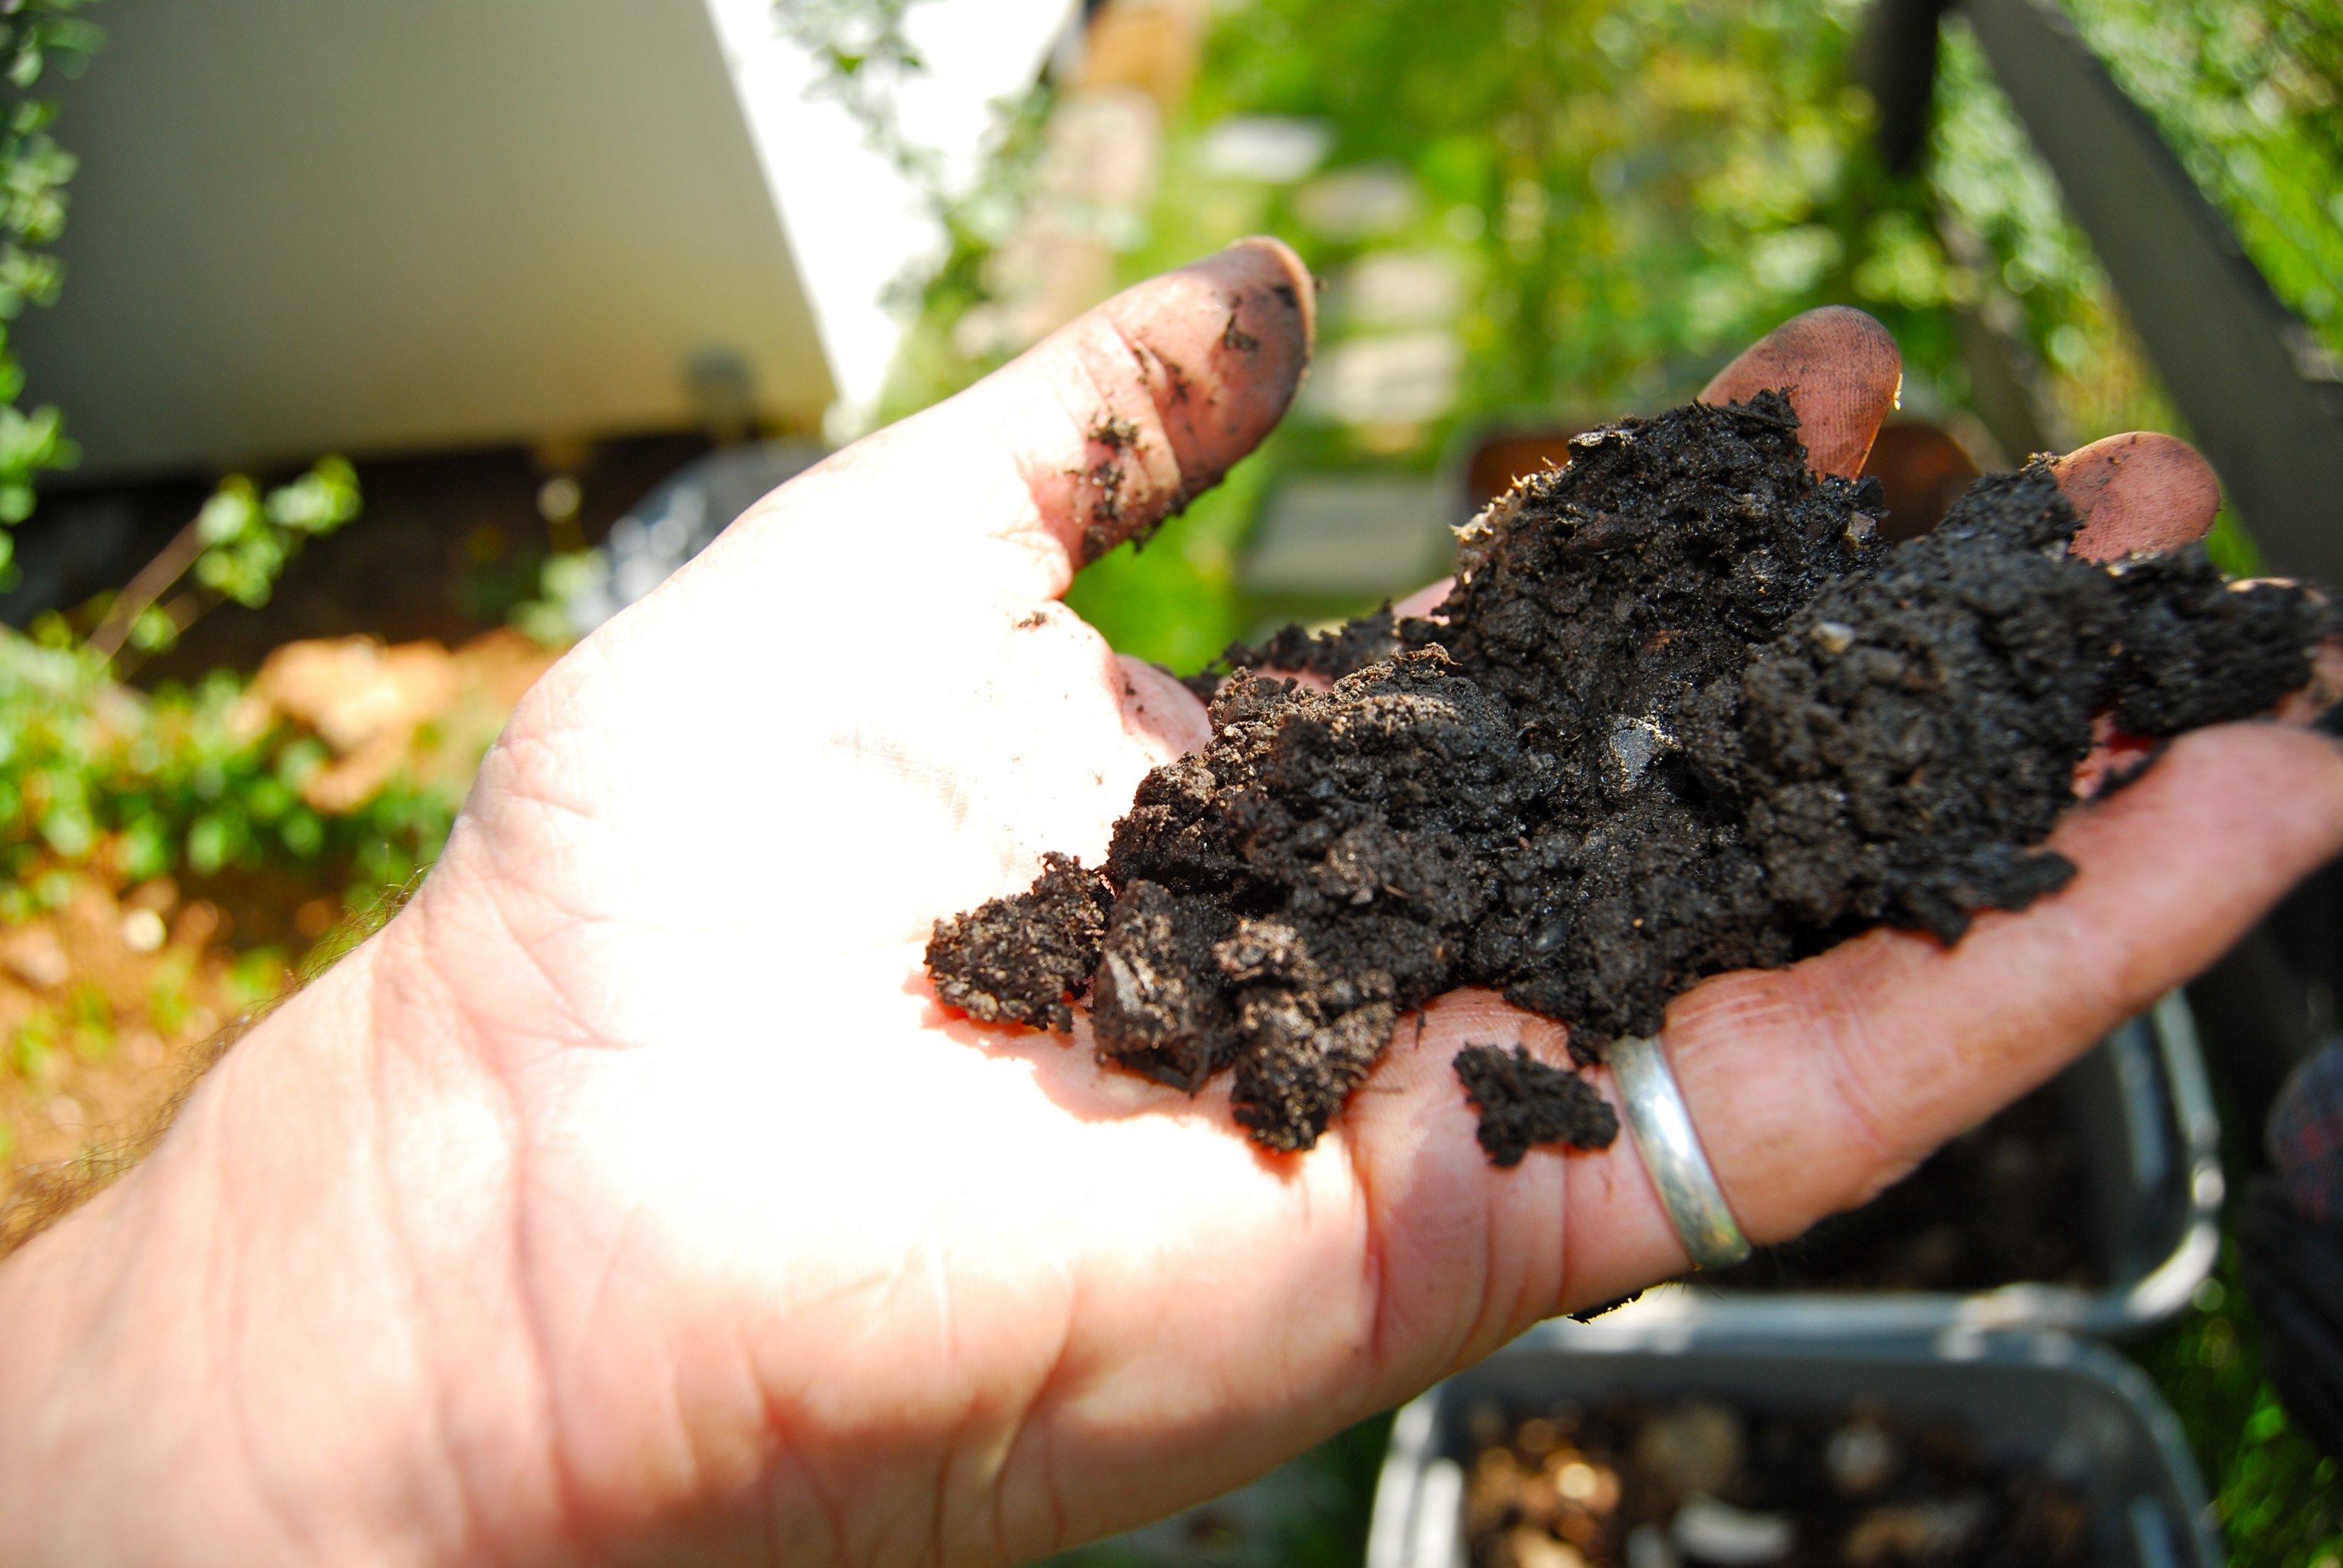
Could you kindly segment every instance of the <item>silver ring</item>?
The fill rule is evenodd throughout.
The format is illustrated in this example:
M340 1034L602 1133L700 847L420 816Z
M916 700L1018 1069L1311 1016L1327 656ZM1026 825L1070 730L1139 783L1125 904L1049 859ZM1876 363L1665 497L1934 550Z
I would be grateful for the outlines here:
M1604 1055L1619 1087L1639 1152L1681 1242L1698 1269L1726 1268L1749 1257L1752 1250L1723 1196L1663 1047L1656 1038L1621 1036L1612 1042Z

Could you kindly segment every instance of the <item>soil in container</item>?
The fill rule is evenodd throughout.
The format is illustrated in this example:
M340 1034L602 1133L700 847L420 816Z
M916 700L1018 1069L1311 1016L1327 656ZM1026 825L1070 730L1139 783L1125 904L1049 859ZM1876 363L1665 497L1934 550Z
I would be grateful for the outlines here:
M1833 1408L1755 1409L1722 1401L1631 1402L1562 1407L1520 1421L1491 1406L1471 1412L1474 1454L1467 1468L1463 1527L1474 1568L1675 1568L1685 1563L1881 1568L1926 1563L1932 1567L2064 1568L2091 1561L2093 1513L2084 1499L2043 1467L1991 1461L1958 1423L1921 1420L1858 1402Z
M2054 1081L1943 1147L1906 1178L1859 1209L1831 1217L1795 1241L1762 1249L1740 1265L1700 1276L1704 1283L1727 1292L1979 1292L2022 1282L2097 1290L2108 1282L2090 1233L2090 1212L2077 1198L2088 1189L2087 1155L2062 1086Z

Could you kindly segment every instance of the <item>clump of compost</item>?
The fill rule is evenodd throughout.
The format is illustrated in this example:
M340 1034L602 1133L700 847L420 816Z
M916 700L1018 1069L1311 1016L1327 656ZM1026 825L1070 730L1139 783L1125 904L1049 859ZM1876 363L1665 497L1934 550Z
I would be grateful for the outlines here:
M1453 1064L1479 1115L1478 1138L1492 1163L1505 1168L1518 1163L1533 1145L1557 1141L1581 1147L1605 1147L1617 1134L1617 1114L1584 1079L1570 1071L1543 1063L1518 1044L1510 1056L1498 1047L1469 1045L1458 1053Z
M1580 436L1567 467L1526 479L1462 532L1456 587L1429 618L1373 616L1313 638L1296 629L1225 656L1206 749L1149 773L1095 871L1053 855L1031 890L939 923L926 956L940 998L979 1018L1064 1030L1085 997L1101 1060L1191 1091L1230 1070L1237 1119L1270 1150L1310 1148L1373 1064L1403 1012L1460 985L1495 986L1514 1004L1566 1023L1582 1064L1619 1033L1656 1033L1666 1001L1710 973L1787 964L1881 921L1958 940L1977 909L2022 909L2075 874L2063 856L2037 849L2067 803L2100 710L2146 738L2262 712L2307 681L2325 602L2300 588L2229 586L2199 550L2106 566L2067 553L2078 523L2046 464L1979 480L1933 534L1898 546L1879 540L1877 484L1810 475L1787 397L1769 390L1729 407L1696 404ZM1529 1141L1607 1144L1616 1129L1579 1079L1508 1060L1462 1064L1492 1159L1509 1164ZM1332 679L1323 692L1258 670L1304 670Z

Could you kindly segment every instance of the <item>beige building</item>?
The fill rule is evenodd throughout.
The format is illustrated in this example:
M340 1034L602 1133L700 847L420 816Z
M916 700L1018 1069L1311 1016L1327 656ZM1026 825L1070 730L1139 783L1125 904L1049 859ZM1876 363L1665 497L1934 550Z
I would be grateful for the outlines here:
M109 39L85 78L64 85L57 138L82 160L60 252L69 270L62 301L10 327L29 372L28 398L63 406L87 477L293 460L329 449L364 456L689 427L739 399L781 430L815 432L844 386L875 387L892 342L871 301L921 243L915 206L833 106L803 101L809 70L776 40L767 0L110 0L98 15ZM939 0L962 27L985 9L990 53L942 55L928 95L975 106L1032 77L1066 16L1065 0ZM799 190L809 223L792 233Z

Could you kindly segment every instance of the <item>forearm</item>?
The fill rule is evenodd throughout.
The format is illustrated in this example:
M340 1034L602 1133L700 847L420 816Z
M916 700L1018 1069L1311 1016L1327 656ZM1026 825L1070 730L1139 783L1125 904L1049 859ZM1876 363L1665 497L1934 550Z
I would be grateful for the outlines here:
M8 1557L27 1562L436 1562L483 1556L546 1527L554 1512L548 1452L510 1249L511 1135L461 1041L437 1021L407 929L395 925L262 1024L205 1081L152 1159L0 1270L0 1511Z

